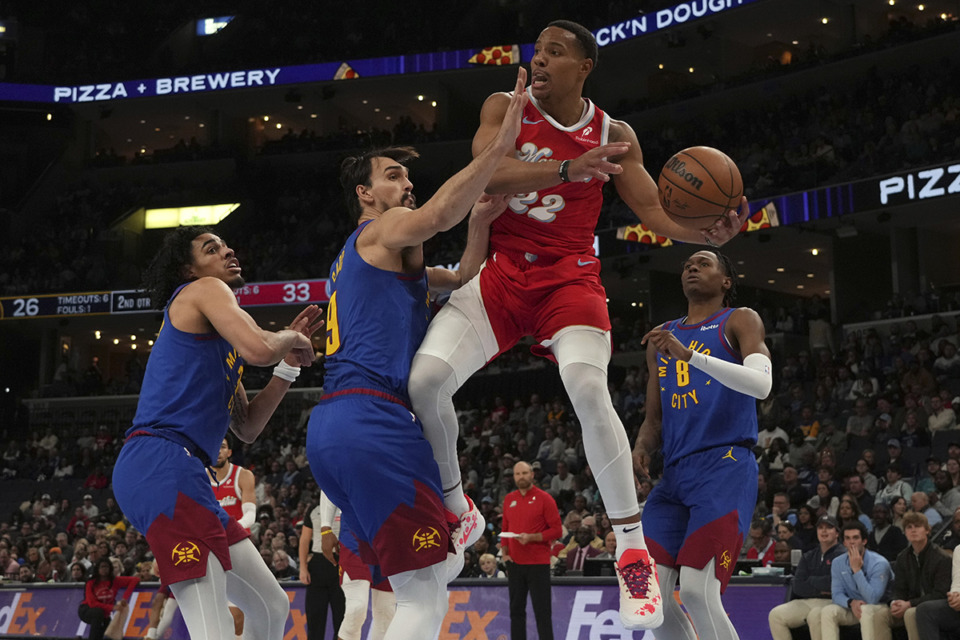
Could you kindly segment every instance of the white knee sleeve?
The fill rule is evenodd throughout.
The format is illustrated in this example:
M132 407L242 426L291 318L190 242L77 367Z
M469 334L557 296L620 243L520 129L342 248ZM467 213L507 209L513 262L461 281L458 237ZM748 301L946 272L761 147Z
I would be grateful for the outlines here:
M372 622L370 631L368 635L368 640L383 640L388 629L396 613L396 597L392 591L384 591L376 589L371 589L372 613Z
M371 588L369 582L362 580L351 580L345 575L342 587L345 598L345 610L344 617L339 630L339 637L343 640L360 640L363 625L366 619Z
M658 565L657 569L664 610L664 620L659 630L654 632L654 636L679 640L697 640L696 634L686 614L673 596L674 590L680 573L675 568Z
M561 378L582 428L585 452L610 519L625 518L639 514L634 480L631 450L623 425L613 407L607 384L606 364L609 359L610 348L608 334L596 330L574 328L559 333L551 348L560 365Z
M446 563L438 563L425 568L401 573L390 577L390 582L396 598L396 612L383 640L419 640L437 637L448 608L446 585L447 571Z
M230 546L232 569L226 573L226 592L230 600L245 613L245 636L267 640L282 640L286 621L289 614L289 599L265 564L252 542L247 538Z
M226 590L226 575L219 561L214 554L209 553L207 563L207 572L204 577L175 583L170 586L179 605L182 616L192 638L205 638L209 640L234 640L234 623L228 609Z
M441 485L445 494L451 489L460 485L461 477L458 458L457 445L459 426L452 398L459 386L453 368L448 364L435 356L418 354L414 357L408 389L414 411L421 421L425 437L431 445L440 471ZM458 514L466 509L466 503L461 494L463 502L460 509L452 509Z
M164 602L161 615L156 628L156 638L162 638L166 631L171 625L173 621L175 613L179 608L178 601L174 598L167 598Z
M426 336L412 362L408 390L414 411L421 421L426 439L430 442L439 470L446 506L457 515L467 510L467 502L460 487L461 479L456 445L459 432L459 426L452 399L455 392L497 352L496 342L480 301L478 283L476 278L452 295L450 301L430 324Z
M716 560L712 559L702 570L684 566L680 572L680 596L698 634L702 638L715 638L719 640L738 640L739 637L723 608L720 593L720 581L716 578L715 567Z

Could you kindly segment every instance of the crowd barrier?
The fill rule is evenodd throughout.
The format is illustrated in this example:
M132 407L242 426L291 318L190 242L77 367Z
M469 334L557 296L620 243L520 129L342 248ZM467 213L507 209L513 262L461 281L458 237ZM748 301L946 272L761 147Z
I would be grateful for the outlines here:
M86 637L87 627L77 618L77 609L84 596L83 584L51 585L11 585L0 586L0 636L12 638L69 638ZM552 591L554 636L564 640L653 640L650 633L624 630L619 623L617 583L610 578L555 578ZM449 588L449 608L437 640L508 640L510 636L509 600L506 580L471 580L456 580ZM742 640L770 640L767 615L771 608L784 601L786 585L782 579L734 578L723 597L725 607ZM133 593L124 628L124 638L142 638L146 632L151 601L157 585L143 584ZM281 583L291 602L291 612L283 640L307 640L305 606L305 587L298 582ZM163 637L168 640L188 640L189 636L178 611L172 626ZM537 637L533 615L528 603L528 637ZM334 637L328 620L327 638ZM369 617L362 638L368 637Z

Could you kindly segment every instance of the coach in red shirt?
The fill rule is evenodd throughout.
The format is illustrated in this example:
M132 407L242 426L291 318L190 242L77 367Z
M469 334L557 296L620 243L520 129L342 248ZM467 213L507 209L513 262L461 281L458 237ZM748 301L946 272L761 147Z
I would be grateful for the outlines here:
M526 640L526 599L529 592L536 620L538 635L541 640L553 640L551 599L550 548L552 541L562 537L562 528L558 508L551 495L533 485L533 468L527 463L522 461L515 464L513 470L517 490L510 493L505 497L503 506L502 533L514 535L501 537L502 556L507 568L510 603L511 640Z

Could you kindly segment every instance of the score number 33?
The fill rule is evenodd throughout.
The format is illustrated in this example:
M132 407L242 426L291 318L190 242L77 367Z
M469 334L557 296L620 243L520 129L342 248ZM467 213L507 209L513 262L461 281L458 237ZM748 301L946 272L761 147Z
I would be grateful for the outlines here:
M541 198L538 192L531 192L526 194L519 194L509 201L508 206L514 213L527 216L541 222L549 223L554 221L557 213L565 207L565 202L562 196L558 194L548 194ZM536 204L540 206L529 207Z

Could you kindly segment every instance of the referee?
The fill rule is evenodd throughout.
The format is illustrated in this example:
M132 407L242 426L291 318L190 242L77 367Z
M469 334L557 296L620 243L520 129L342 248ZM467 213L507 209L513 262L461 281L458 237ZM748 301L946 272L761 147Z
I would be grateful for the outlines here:
M322 507L318 505L311 510L308 517L303 520L299 543L299 556L300 580L306 587L306 600L305 605L307 622L308 640L325 640L328 605L333 615L334 640L338 637L345 610L345 596L339 584L339 570L337 565L333 564L323 555L321 547L322 536L334 534L331 527L323 524L321 519ZM320 535L314 535L314 530L320 531Z

